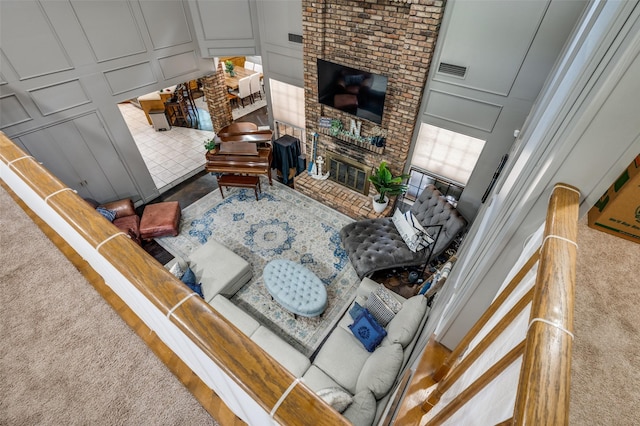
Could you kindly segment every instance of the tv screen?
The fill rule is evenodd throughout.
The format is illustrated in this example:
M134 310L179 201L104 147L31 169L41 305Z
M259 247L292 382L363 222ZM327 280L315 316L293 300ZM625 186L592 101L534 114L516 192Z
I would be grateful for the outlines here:
M323 60L317 59L319 103L330 106L370 121L381 124L388 79L384 76L363 71Z

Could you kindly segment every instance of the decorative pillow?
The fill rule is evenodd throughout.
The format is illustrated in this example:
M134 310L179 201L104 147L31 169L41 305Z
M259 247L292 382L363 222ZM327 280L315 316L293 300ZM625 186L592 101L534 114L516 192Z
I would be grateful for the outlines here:
M343 414L353 425L372 425L375 418L377 405L378 404L374 395L370 390L366 389L355 394L353 398L353 402L351 404Z
M378 323L384 327L392 320L396 313L398 313L402 307L402 305L384 286L380 285L369 294L366 307L378 322Z
M103 208L104 207L97 207L96 210L98 212L104 217L112 223L116 216L116 211Z
M425 248L434 242L434 240L431 235L427 232L419 221L413 213L408 211L403 215L407 221L416 231L416 232L420 234L421 242Z
M190 267L188 267L182 276L181 281L187 285L191 289L195 292L202 298L204 299L204 297L201 284L196 282L196 277Z
M375 318L371 315L367 309L363 309L358 317L349 327L354 335L364 346L369 352L373 352L387 334L386 330L376 322Z
M417 331L425 316L427 309L427 299L419 295L410 298L404 303L402 308L386 328L387 332L387 340L393 343L400 343L404 349L412 341Z
M403 213L399 210L395 210L392 220L401 237L405 243L412 252L420 251L429 245L429 241L433 242L426 232L414 217L411 212ZM417 223L420 229L413 226L413 223ZM408 216L411 220L406 220Z
M381 326L386 327L388 323L392 320L396 313L387 305L382 300L375 292L371 292L367 299L366 308Z
M329 387L320 390L316 392L318 396L330 405L337 411L341 413L353 402L353 398L351 394L339 387Z
M354 302L353 306L349 311L350 316L355 320L359 315L364 308L357 302Z
M402 346L398 343L380 347L367 359L360 372L356 386L356 394L368 388L374 394L377 399L384 397L391 389L396 379L402 365L404 359Z
M174 275L177 279L181 279L185 272L185 270L179 261L176 261L173 266L169 269L169 272Z

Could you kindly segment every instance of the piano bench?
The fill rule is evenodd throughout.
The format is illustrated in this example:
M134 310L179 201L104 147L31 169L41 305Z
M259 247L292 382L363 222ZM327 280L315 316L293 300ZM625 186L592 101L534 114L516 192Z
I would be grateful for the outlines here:
M236 187L253 188L257 201L258 199L258 191L261 190L260 184L260 180L258 176L248 175L223 174L217 177L218 184L222 198L224 198L224 195L222 187Z

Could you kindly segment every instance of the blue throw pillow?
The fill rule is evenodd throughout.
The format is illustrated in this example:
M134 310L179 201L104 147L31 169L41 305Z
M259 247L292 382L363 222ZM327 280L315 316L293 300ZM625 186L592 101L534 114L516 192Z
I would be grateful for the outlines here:
M364 309L358 302L354 302L354 304L352 308L349 311L350 316L355 320L360 314L363 309Z
M349 327L356 338L358 338L367 350L369 352L373 352L387 334L386 330L381 326L377 322L367 309L365 308Z
M116 216L116 211L103 208L104 207L97 207L96 210L108 220L112 223Z
M204 295L203 295L201 283L196 283L196 278L193 272L189 266L182 276L181 281L185 284L202 298L204 299Z

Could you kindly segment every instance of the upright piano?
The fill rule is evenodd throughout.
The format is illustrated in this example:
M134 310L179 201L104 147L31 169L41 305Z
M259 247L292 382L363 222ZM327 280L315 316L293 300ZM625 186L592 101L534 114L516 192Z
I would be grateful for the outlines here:
M272 183L271 172L272 152L272 145L271 143L272 133L269 129L268 131L252 131L240 133L226 133L220 132L216 138L220 142L214 150L206 153L206 159L205 170L209 172L231 174L244 174L257 175L264 174L268 177L270 186Z

